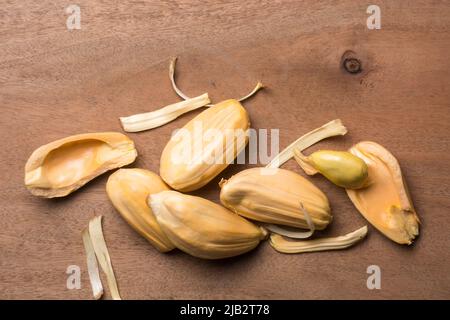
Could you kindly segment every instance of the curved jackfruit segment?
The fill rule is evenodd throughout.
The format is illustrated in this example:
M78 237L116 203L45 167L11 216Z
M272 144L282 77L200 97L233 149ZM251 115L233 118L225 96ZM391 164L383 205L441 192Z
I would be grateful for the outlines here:
M65 196L76 190L104 172L132 163L136 159L137 153L133 141L121 133L109 132L102 133L90 133L71 136L50 143L42 146L35 150L27 161L25 168L25 185L33 195L49 198Z
M359 211L370 223L386 236L390 239L400 244L411 244L413 240L419 233L419 220L412 203L397 159L386 149L377 143L368 141L358 143L348 151L364 160L368 167L368 186L364 188L354 190L346 189L348 196Z

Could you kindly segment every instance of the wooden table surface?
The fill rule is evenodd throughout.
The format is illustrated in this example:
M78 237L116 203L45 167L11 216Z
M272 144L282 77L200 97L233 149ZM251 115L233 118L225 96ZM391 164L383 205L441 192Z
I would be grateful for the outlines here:
M149 1L76 1L81 9L81 29L68 31L66 27L68 1L27 1L6 1L0 8L0 134L3 139L0 162L0 298L13 299L91 299L91 293L80 232L94 215L104 215L104 232L122 295L126 299L369 299L450 298L450 190L450 90L450 3L446 1L375 1L381 9L381 30L369 30L366 25L368 1ZM53 140L77 133L121 130L117 117L153 110L180 100L171 88L168 76L169 58L178 55L178 83L190 96L208 92L214 101L243 95L260 79L269 87L245 103L254 129L280 128L280 146L284 147L300 135L333 119L340 118L350 131L345 137L331 139L309 149L325 148L344 149L361 140L373 140L387 147L399 160L422 223L420 237L412 247L396 245L370 226L368 238L350 250L297 255L278 254L265 242L249 254L223 261L203 261L179 252L160 254L126 224L112 206L104 192L108 172L66 198L55 200L36 199L23 185L25 162L34 149ZM128 135L136 142L139 158L132 166L158 171L160 154L171 133L199 112L195 111L155 130ZM323 235L340 235L367 224L341 189L333 186L320 176L311 180L326 193L331 203L334 221ZM206 187L193 193L217 201L219 177L228 177L247 166L237 165L230 167ZM350 74L341 67L342 55L349 50L362 62L362 73ZM369 290L366 285L368 265L378 265L381 269L381 290ZM78 265L81 269L81 290L66 289L68 265ZM283 167L301 172L293 160Z

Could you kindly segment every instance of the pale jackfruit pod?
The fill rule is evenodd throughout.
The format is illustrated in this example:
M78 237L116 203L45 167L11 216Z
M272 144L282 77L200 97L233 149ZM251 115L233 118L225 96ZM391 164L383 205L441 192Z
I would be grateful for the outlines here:
M204 186L228 166L236 157L239 152L244 149L248 141L249 118L247 112L237 100L231 99L217 104L199 114L174 134L162 152L160 163L160 174L163 180L174 189L185 192L196 190Z
M310 182L301 176L291 171L277 168L254 168L241 171L227 180L222 180L220 184L221 188L220 199L223 205L238 214L252 220L273 224L308 229L308 223L304 213L300 208L300 203L305 208L317 230L323 230L332 220L328 199L323 192Z
M164 191L157 194L151 194L147 200L162 230L174 245L179 249L193 256L206 259L218 259L231 257L242 254L251 250L257 246L259 242L267 237L266 230L250 222L236 214L213 202L202 198L183 194L176 191Z
M169 190L169 188L157 174L147 170L133 168L135 169L121 169L115 172L110 176L106 185L107 194L113 205L121 215L127 222L133 228L161 252L166 252L175 248L174 246L162 231L151 209L147 203L147 199L150 194L158 193L162 191Z
M27 161L25 168L25 185L33 195L49 198L65 196L76 190L91 180L109 170L124 166L133 162L137 156L137 152L134 145L133 141L123 134L114 132L104 132L102 133L90 133L71 136L50 143L42 146L35 150Z

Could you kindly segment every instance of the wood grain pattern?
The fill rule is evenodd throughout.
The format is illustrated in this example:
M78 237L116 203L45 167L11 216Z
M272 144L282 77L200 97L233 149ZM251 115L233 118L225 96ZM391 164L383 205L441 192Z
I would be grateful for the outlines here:
M228 298L233 299L331 299L450 298L449 250L450 170L450 92L448 88L450 81L450 6L448 1L376 1L382 12L382 30L366 29L366 1L237 1L76 1L81 8L81 30L68 31L65 26L67 1L5 1L0 8L0 130L3 139L0 162L0 298L90 299L91 295L80 232L94 214L104 214L104 231L122 295L126 299ZM278 254L266 243L247 255L219 262L203 261L178 252L159 254L124 222L109 203L105 191L106 173L65 199L45 200L32 197L23 186L23 167L30 153L40 145L72 134L97 131L121 131L117 117L152 110L178 100L168 80L168 61L172 55L179 55L179 84L190 96L208 91L214 101L242 95L260 78L269 88L246 103L254 128L280 128L280 143L283 147L300 135L334 118L341 118L350 131L346 137L327 140L314 148L346 148L361 140L375 140L390 149L401 163L422 223L420 239L411 248L395 245L370 226L368 239L350 250L299 255ZM139 153L135 166L158 171L160 153L172 131L194 116L197 110L153 131L129 135L136 143ZM320 177L311 180L329 196L335 218L325 235L337 235L353 230L366 223L343 192ZM351 49L362 62L363 72L353 75L343 70L340 63L342 54ZM82 289L66 290L66 268L74 263L82 268ZM366 268L374 263L382 269L382 290L368 290ZM218 201L218 178L195 194ZM246 166L239 165L228 168L221 176L228 177ZM301 172L292 160L284 167Z

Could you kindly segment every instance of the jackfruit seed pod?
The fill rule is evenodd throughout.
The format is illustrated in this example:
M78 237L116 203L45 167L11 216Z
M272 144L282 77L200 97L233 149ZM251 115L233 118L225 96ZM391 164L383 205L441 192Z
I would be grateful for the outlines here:
M296 160L305 172L309 175L313 175L319 172L329 180L338 186L350 189L356 189L364 187L367 180L368 172L367 165L363 160L349 152L343 151L320 150L315 152L308 156L303 155L300 150L296 149L294 151L294 156Z
M106 187L107 194L113 205L129 225L145 238L157 249L162 252L166 252L175 248L174 246L162 231L151 209L147 203L147 197L151 194L158 193L169 189L158 175L148 170L134 168L132 169L122 169L118 170L110 176L107 182Z
M332 220L328 199L323 192L310 182L301 176L291 171L277 168L253 168L239 172L228 180L222 180L220 184L221 188L220 199L223 205L238 214L252 220L273 224L282 225L299 228L308 228L308 223L304 213L300 210L299 203L303 205L317 230L323 230Z
M201 188L214 178L232 162L240 151L244 149L248 141L249 118L247 112L238 101L231 99L217 104L203 111L175 133L163 150L160 162L160 174L163 180L174 189L184 192L192 191Z
M164 191L149 196L148 201L157 220L163 231L174 245L179 249L193 256L206 259L218 259L236 256L249 251L256 247L260 241L267 237L267 230L257 226L236 214L211 201L198 197L187 195L174 191Z

